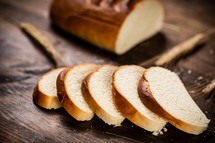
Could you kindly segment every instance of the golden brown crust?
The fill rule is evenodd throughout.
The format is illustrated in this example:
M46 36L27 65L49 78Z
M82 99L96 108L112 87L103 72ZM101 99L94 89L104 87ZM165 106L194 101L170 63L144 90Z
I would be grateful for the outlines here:
M162 129L165 124L161 124L154 122L146 117L142 114L126 99L113 87L113 95L115 104L120 112L129 120L135 124L149 131L157 131Z
M61 105L58 99L58 97L54 96L50 96L46 94L41 91L39 86L41 85L39 84L42 78L47 75L56 70L63 69L61 68L57 68L59 69L55 69L48 72L41 77L38 83L34 89L33 94L33 101L38 105L46 109L57 109L61 107Z
M57 83L56 81L57 85L57 93L59 101L61 102L65 95L64 96L65 92L65 88L61 88L64 87L64 81L66 73L69 71L70 67L68 67L66 68L62 71L61 72L58 76L57 79Z
M90 107L93 111L94 112L97 114L101 112L102 112L102 108L99 106L90 93L88 87L88 81L91 74L87 75L89 76L86 76L82 83L81 90L84 97Z
M57 97L53 96L50 96L43 93L44 92L39 91L38 86L37 84L35 88L34 87L33 96L33 101L38 105L46 109L57 109L61 107L62 107Z
M138 93L141 100L145 106L155 113L159 115L165 119L171 120L173 120L171 119L176 120L173 116L166 112L157 102L153 97L151 92L149 88L150 88L148 83L144 77L144 75L140 80L139 84L138 85Z
M130 120L136 116L137 113L138 115L138 112L133 105L122 96L113 86L112 90L114 102L117 106L118 110L127 118Z
M116 85L115 84L115 76L113 76L113 88L112 90L114 102L119 111L129 120L135 124L149 131L156 131L161 130L165 125L165 121L164 124L156 122L148 118L142 114L120 93L120 90L118 90ZM117 71L118 70L114 71L117 72Z
M179 129L185 132L193 134L199 134L205 130L206 128L207 127L203 127L192 125L182 121L181 120L176 118L170 114L164 109L161 106L156 100L153 96L151 90L150 91L150 86L147 80L144 76L147 70L144 73L144 74L139 83L138 88L138 93L141 100L145 106L155 113L161 116L169 122L174 126Z
M57 89L58 97L62 105L69 114L77 120L81 121L85 121L90 120L93 118L94 114L95 113L92 113L86 112L82 110L77 106L76 105L71 99L67 93L65 83L66 76L69 71L73 69L73 67L69 67L71 68L67 68L62 71L59 75L57 79Z
M115 0L107 1L99 0L96 2L93 0L84 1L82 0L54 0L51 5L50 12L50 16L52 21L57 25L64 30L92 43L100 47L110 51L115 52L115 46L117 37L121 26L126 17L137 5L144 0L122 0L124 1Z
M51 97L47 95L42 93L42 92L39 91L38 86L37 84L35 88L34 87L33 98L34 102L38 105L46 109L52 109L50 108L51 98L50 100Z
M105 122L108 124L113 125L119 126L124 119L118 118L119 117L114 117L112 116L103 109L94 99L94 98L91 93L89 89L89 81L91 77L92 75L93 77L94 72L85 77L85 79L83 80L81 89L85 99L90 107L96 114L99 117ZM103 65L103 66L96 70L95 72L100 71L98 70L104 66L109 66L116 67L118 66L110 65Z
M54 0L51 5L50 12L50 17L55 16L55 14L59 14L56 12L61 12L62 16L61 17L77 16L79 17L86 18L94 20L103 22L104 23L120 26L127 15L138 3L144 1L142 0L122 0L124 1L118 0L97 0L97 2L94 1L96 0L90 0L86 1L82 0L65 0L57 1L59 0Z

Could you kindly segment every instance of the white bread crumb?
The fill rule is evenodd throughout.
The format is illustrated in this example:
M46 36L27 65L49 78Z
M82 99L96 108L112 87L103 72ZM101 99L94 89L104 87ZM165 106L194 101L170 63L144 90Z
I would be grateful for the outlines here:
M200 76L196 79L198 80L202 80L203 78L204 77Z
M153 134L152 135L156 136L161 135L163 135L163 131L155 131L151 133Z
M192 72L193 71L189 69L188 72L188 74L191 74Z

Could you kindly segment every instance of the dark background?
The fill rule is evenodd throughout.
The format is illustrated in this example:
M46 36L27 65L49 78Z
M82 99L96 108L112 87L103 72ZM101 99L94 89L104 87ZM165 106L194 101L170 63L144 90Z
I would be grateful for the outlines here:
M32 95L33 89L41 76L48 71L54 68L54 65L34 43L26 36L13 19L29 22L36 26L51 42L57 50L71 66L83 63L110 64L118 65L129 64L137 64L158 54L168 49L192 36L197 33L202 32L215 27L215 1L211 0L162 0L165 8L165 20L163 28L160 33L148 40L138 45L127 53L120 56L102 50L88 43L66 33L54 26L50 23L48 10L51 0L0 0L0 142L139 142L215 142L215 102L214 98L208 102L207 97L203 94L196 94L192 92L194 88L201 89L202 87L197 81L198 77L202 76L204 78L215 72L215 42L214 38L210 39L205 45L201 46L196 50L187 56L181 59L173 66L170 69L178 73L193 98L207 116L211 120L208 130L197 136L187 134L175 128L169 124L167 126L168 131L159 136L154 136L150 133L138 127L126 120L123 123L121 127L114 127L106 125L96 115L90 122L79 122L72 118L63 108L49 111L41 108L34 104L32 100Z

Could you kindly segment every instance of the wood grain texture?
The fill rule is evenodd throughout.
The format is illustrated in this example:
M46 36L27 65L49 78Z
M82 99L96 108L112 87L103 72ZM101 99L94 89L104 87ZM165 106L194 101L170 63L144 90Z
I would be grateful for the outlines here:
M90 122L79 122L74 119L62 108L61 109L48 111L39 107L33 103L32 96L33 89L42 75L54 67L53 63L47 58L39 48L37 48L16 25L16 23L9 17L13 17L21 21L29 22L36 26L51 42L59 53L63 55L65 59L71 66L82 63L109 64L119 65L126 64L137 64L162 52L187 39L197 33L205 31L215 26L215 2L212 0L198 0L194 1L182 0L181 1L175 0L168 1L162 0L166 9L165 18L165 23L162 31L150 39L138 45L133 49L124 55L120 56L102 50L86 42L68 34L62 31L50 23L48 10L51 0L21 0L17 1L13 0L0 0L0 98L0 142L100 142L186 142L215 142L215 100L213 99L207 104L204 94L197 96L191 93L192 97L211 121L208 130L202 134L197 136L186 134L170 125L167 126L168 131L160 136L154 136L149 132L134 125L127 120L123 122L121 127L113 127L103 123L98 117L94 117ZM187 88L191 91L191 86L199 86L196 81L199 76L204 76L215 71L215 53L211 54L215 49L215 43L212 38L209 42L199 48L187 56L181 59L173 66L170 69L177 72ZM190 75L187 70L192 70Z

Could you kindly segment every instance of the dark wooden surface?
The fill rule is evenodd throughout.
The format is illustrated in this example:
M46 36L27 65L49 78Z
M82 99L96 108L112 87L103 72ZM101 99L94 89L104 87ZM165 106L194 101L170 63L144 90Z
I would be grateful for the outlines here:
M41 108L35 105L32 100L32 92L39 78L47 71L54 68L53 64L35 44L30 41L28 37L19 29L14 21L11 17L34 24L53 44L56 49L64 56L66 61L71 65L83 63L112 64L116 65L129 64L137 64L160 53L165 50L170 48L197 33L215 27L215 1L211 0L163 0L164 5L166 10L164 27L161 32L152 38L142 43L124 55L120 56L101 50L90 44L68 34L51 25L48 15L50 0L0 0L0 98L0 142L139 142L215 142L215 98L206 104L207 99L203 94L197 95L191 93L192 97L211 121L208 130L197 136L187 134L179 130L168 124L167 127L168 131L159 136L154 136L149 132L134 125L127 120L124 121L121 127L114 127L104 124L99 118L95 117L90 122L79 122L73 119L63 108L49 111ZM199 87L196 81L199 76L203 77L215 71L215 42L214 37L204 45L179 61L169 69L177 72L180 71L180 77L190 92L191 87ZM188 74L189 69L192 73Z

